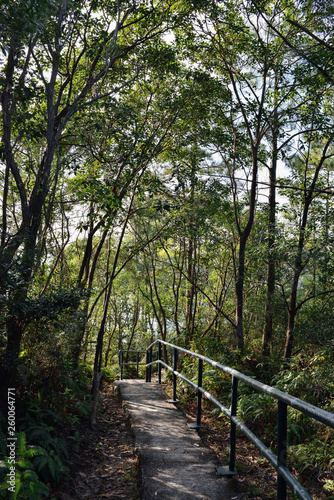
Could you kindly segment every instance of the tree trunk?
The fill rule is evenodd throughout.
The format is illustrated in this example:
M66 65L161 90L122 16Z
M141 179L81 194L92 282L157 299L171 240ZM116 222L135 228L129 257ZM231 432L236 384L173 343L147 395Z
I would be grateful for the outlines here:
M265 312L265 321L262 339L262 353L265 357L270 355L273 327L274 305L276 270L275 241L276 243L276 180L277 166L278 144L278 117L277 108L274 111L274 122L272 148L272 164L269 172L270 176L269 206L268 229L268 244L267 248L268 254L267 279L267 288Z
M237 278L235 286L236 300L236 337L238 346L241 350L244 346L244 340L243 317L243 289L244 285L245 265L245 255L246 245L247 239L243 236L240 238L239 249L238 267L237 274Z
M81 287L86 287L88 296L85 299L84 306L82 312L82 318L77 335L73 343L73 346L71 354L74 368L78 367L82 347L82 343L85 336L85 332L87 324L88 313L90 294L90 290L92 286L98 259L102 250L108 231L109 230L104 230L96 249L90 269L89 264L91 257L91 251L87 261L88 254L84 257L83 262L86 261L85 265L82 263L78 278L78 282ZM87 241L86 251L88 246L92 248L92 241L89 244ZM83 270L87 267L87 271L83 277ZM97 226L95 230L92 231L94 235L98 228ZM109 261L109 255L108 257L108 263Z
M185 347L188 348L191 341L193 337L194 313L195 286L195 256L196 246L193 238L191 236L188 241L187 258L186 269L187 273L186 304L186 310L185 333Z
M307 261L303 262L302 255L304 247L306 235L306 231L309 209L314 198L314 193L318 177L321 169L327 157L327 151L332 142L333 137L330 137L323 149L321 158L315 170L311 184L308 190L305 184L305 200L299 234L299 238L297 251L295 259L294 271L289 302L288 321L284 354L284 359L291 359L294 337L295 321L298 309L297 302L297 294L299 279Z
M109 333L108 344L105 354L105 358L104 365L106 368L108 364L108 360L111 347L111 342L114 335L117 327L117 325L116 321L113 329L111 333L110 335Z
M291 294L290 293L288 316L288 321L286 335L286 339L284 355L284 359L290 359L292 355L292 352L294 337L295 321L297 313L297 292L300 275L302 271L302 267L300 264L295 270L293 278Z
M91 417L91 421L93 425L96 424L97 401L99 389L99 385L101 377L100 373L102 361L102 355L103 341L108 310L112 288L122 244L124 237L126 228L129 221L137 187L144 170L143 170L136 181L130 201L126 217L123 225L114 259L112 269L110 275L108 288L107 288L104 302L103 313L101 322L97 338L94 363L93 378L93 382L92 386L93 392L93 401Z

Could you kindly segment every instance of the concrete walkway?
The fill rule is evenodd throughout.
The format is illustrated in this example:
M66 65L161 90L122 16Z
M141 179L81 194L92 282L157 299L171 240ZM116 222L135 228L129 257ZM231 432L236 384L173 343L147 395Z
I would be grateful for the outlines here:
M150 383L140 380L115 381L114 385L123 400L125 411L129 413L136 443L140 456L142 479L142 500L195 500L199 499L218 500L230 500L238 496L236 485L234 481L217 475L215 466L219 464L215 455L208 447L204 446L196 430L188 429L186 417L172 403L168 403L166 395L161 386L154 382Z

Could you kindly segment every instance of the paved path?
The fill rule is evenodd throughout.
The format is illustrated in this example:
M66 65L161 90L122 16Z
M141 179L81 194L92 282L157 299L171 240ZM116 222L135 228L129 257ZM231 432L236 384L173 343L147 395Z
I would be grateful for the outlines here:
M126 380L113 383L123 401L125 411L129 413L137 447L140 453L142 480L142 500L196 500L200 499L215 500L231 500L237 496L235 481L217 475L215 466L219 464L213 451L204 445L195 430L188 429L186 417L172 403L168 403L166 395L161 386L154 382L150 383L140 380Z

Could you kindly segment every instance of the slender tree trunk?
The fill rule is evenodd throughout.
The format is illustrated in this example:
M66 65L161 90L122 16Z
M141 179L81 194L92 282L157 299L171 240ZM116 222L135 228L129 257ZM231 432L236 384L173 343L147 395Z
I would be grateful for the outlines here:
M8 163L6 164L5 177L3 194L2 211L2 215L1 242L0 240L1 249L5 246L7 238L7 203L9 187L9 165Z
M81 287L86 286L87 290L87 297L85 298L84 305L82 309L82 319L79 326L78 332L74 340L71 354L74 368L78 367L82 347L82 343L85 336L85 332L87 324L90 294L90 290L92 286L93 282L98 259L102 250L106 237L108 233L108 230L104 230L101 237L96 249L91 266L87 267L91 258L91 252L88 261L84 258L86 262L85 266L81 266L81 269L79 273L78 283L80 283ZM83 281L83 271L87 266L86 276ZM108 264L109 262L110 252L109 251L108 260ZM92 242L87 245L92 247Z
M289 302L288 317L288 321L286 335L286 341L285 345L284 358L287 359L291 358L294 338L295 321L297 313L297 292L299 280L301 273L303 268L300 261L296 266L293 278L292 285Z
M111 342L114 335L117 327L117 323L115 321L114 327L112 331L109 335L108 341L108 345L105 353L105 357L104 366L107 367L108 363L109 355L111 348Z
M244 292L245 268L246 246L252 229L254 221L256 204L256 195L258 164L257 147L253 145L252 147L253 163L253 168L248 216L247 224L243 230L241 228L237 208L236 198L234 198L234 211L239 237L239 245L238 258L235 289L236 297L236 338L237 344L240 349L243 349L244 345L244 331L243 320ZM234 177L231 182L235 182Z
M127 350L125 358L125 363L129 362L129 351L131 347L138 322L139 318L139 299L137 296L137 298L133 315L132 321L130 338L127 346Z
M194 316L195 296L196 292L195 279L195 265L196 245L194 237L191 235L188 241L186 268L187 277L186 300L186 306L185 329L185 337L184 344L187 349L193 337L194 331L193 324L194 326ZM193 226L191 230L192 234L194 231Z
M276 180L277 166L278 144L278 116L277 109L275 109L274 114L273 140L272 143L272 164L269 172L270 176L269 208L268 227L268 245L267 249L268 253L267 282L267 288L265 312L265 321L262 339L262 353L265 357L270 355L273 327L274 305L276 270L275 241L276 243Z
M130 218L132 208L138 183L144 171L143 169L142 172L138 177L135 184L131 198L127 214L123 225L118 244L109 281L109 285L107 289L104 303L102 319L97 337L95 355L93 377L93 383L92 387L93 391L93 399L91 419L92 425L96 424L97 403L101 376L100 372L101 368L102 357L103 341L111 293L119 257L127 225Z
M307 262L302 260L302 254L304 247L306 235L306 230L309 210L314 197L314 192L320 171L327 157L327 151L332 141L333 137L330 137L323 149L322 155L316 168L313 177L310 187L307 189L305 184L305 200L300 229L299 234L299 238L297 250L295 258L294 271L289 302L288 319L284 356L285 359L290 359L292 355L294 337L295 321L298 310L297 301L297 293L300 276Z
M174 298L174 314L173 314L177 338L180 339L181 337L181 331L178 317L179 313L180 292L182 281L182 274L184 265L185 257L184 253L182 249L182 242L180 242L179 247L180 253L179 251L180 256L178 260L178 264L176 268L178 272L178 277L175 268L175 264L174 266L170 253L164 245L164 249L168 258L173 275L172 283L172 287Z
M247 237L246 239L243 235L240 239L239 246L238 264L237 273L237 278L235 286L236 300L236 337L238 346L241 350L244 346L244 339L243 316L243 307L244 301L243 294L245 271L245 257Z

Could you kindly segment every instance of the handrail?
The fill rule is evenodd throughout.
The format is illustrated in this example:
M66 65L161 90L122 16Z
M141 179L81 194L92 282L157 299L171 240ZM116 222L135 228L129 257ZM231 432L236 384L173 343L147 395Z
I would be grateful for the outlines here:
M144 362L139 362L139 354L142 353L142 354L146 353L146 350L119 350L119 363L121 370L121 380L123 380L123 367L126 366L132 365L136 365L136 378L138 378L139 374L139 366L142 365L146 365L146 363ZM124 355L125 351L127 353L136 353L136 362L124 362Z
M230 442L229 467L216 469L222 475L231 475L236 474L235 467L236 427L238 427L259 450L277 471L277 500L286 500L287 484L300 500L312 500L312 498L287 468L287 410L289 406L334 429L334 414L316 407L297 398L258 381L232 368L223 365L211 359L165 341L158 339L147 348L146 355L146 382L151 382L151 368L153 364L158 364L158 380L161 385L161 370L162 366L169 370L173 373L173 398L170 402L177 402L176 396L177 378L182 379L197 390L197 418L196 423L189 426L195 428L201 428L201 399L203 395L222 411L230 420ZM237 417L238 380L272 397L278 401L277 416L278 427L277 438L277 457L273 454L271 450L241 421ZM202 387L203 362L207 363L214 367L232 375L232 387L231 408L229 409L222 405L218 400ZM198 358L198 385L177 371L178 351ZM173 348L173 368L162 360L162 345ZM153 347L158 343L157 359L153 361Z

